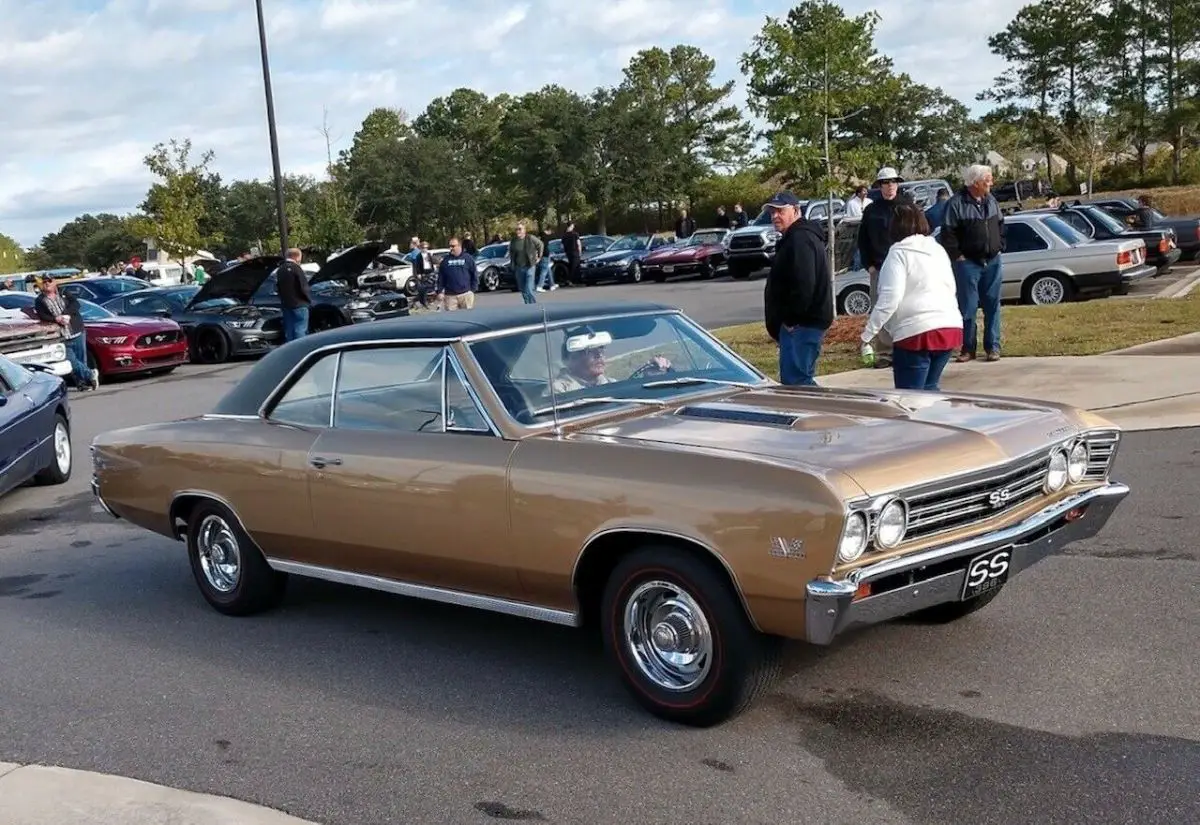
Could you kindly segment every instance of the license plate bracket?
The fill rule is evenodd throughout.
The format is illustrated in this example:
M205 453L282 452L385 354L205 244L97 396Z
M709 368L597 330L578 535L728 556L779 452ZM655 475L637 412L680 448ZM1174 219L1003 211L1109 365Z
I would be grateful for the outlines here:
M1013 546L1009 545L990 550L971 559L966 568L966 573L960 599L964 601L978 597L999 588L1008 580L1012 564Z
M663 273L672 273L675 269L675 265L663 265Z

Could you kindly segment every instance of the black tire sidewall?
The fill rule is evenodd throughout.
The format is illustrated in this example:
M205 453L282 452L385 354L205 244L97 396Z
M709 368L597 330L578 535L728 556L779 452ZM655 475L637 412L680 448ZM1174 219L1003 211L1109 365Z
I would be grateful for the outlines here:
M186 535L187 554L196 583L207 602L220 612L230 615L244 615L260 611L271 605L281 581L267 563L236 517L225 506L214 501L204 501L194 508L189 517ZM239 560L239 574L237 583L230 593L220 593L209 584L200 563L196 537L201 523L209 515L219 516L229 525L238 544Z
M719 576L700 560L671 547L637 552L618 564L605 590L601 608L601 619L606 650L616 664L623 682L646 708L660 717L687 724L706 725L722 721L741 704L745 683L757 673L761 640L748 621L736 596ZM644 676L627 648L623 629L625 604L632 593L640 584L653 579L665 580L682 588L696 601L708 621L713 645L712 661L708 675L698 687L686 692L668 691L656 685Z

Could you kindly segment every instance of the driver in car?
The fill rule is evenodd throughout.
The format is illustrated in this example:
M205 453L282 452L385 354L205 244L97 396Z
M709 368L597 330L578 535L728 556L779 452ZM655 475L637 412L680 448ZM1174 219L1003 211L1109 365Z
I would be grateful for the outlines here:
M609 383L613 381L606 373L605 345L601 344L591 345L573 352L567 350L567 341L571 339L572 334L568 334L563 344L562 356L564 365L553 381L554 393L565 393ZM637 371L664 373L671 368L671 361L660 355L656 355Z

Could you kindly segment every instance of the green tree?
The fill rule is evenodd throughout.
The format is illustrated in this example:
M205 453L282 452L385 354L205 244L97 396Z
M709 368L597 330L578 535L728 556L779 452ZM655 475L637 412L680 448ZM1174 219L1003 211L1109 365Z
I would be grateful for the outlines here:
M656 122L666 174L665 186L675 193L695 194L697 182L716 168L727 170L749 151L751 130L738 107L729 101L735 85L732 80L720 85L714 84L715 60L694 46L676 45L669 52L657 47L643 50L634 56L624 71L623 88L657 115Z
M153 184L141 208L147 215L134 220L135 231L144 237L152 238L160 249L181 260L210 245L215 245L222 240L219 233L204 235L203 225L209 218L208 167L215 155L211 150L204 152L197 163L191 161L192 141L171 139L167 144L158 143L143 162L160 181Z
M1200 38L1200 7L1195 0L1159 0L1152 7L1153 20L1157 23L1156 30L1157 63L1161 71L1162 83L1160 97L1163 114L1163 137L1172 144L1171 183L1179 184L1184 146L1196 133L1200 125L1200 106L1196 99L1200 92L1200 63L1197 59L1197 42Z
M0 274L6 274L24 271L25 259L25 253L21 246L12 238L0 232Z
M93 268L107 266L143 251L146 245L135 232L130 221L113 214L104 213L93 215L89 213L74 218L56 232L47 234L39 244L50 266L79 266Z
M1153 74L1153 44L1147 22L1152 0L1114 0L1096 17L1097 55L1106 90L1103 97L1113 118L1119 136L1131 146L1137 157L1138 181L1144 181L1147 169L1147 148L1157 130L1152 98Z

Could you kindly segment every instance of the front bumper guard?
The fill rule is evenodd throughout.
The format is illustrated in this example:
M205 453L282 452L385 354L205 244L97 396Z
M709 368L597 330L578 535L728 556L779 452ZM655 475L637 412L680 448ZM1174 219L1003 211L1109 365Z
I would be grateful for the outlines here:
M970 560L989 551L1012 546L1009 579L1072 543L1098 534L1131 488L1121 483L1109 483L1069 497L1011 526L952 544L858 568L841 580L816 579L806 585L805 639L812 644L827 645L848 629L885 622L931 607L960 600ZM855 599L860 585L952 561L963 562L959 569L863 598ZM1082 508L1082 515L1069 521L1068 514Z

